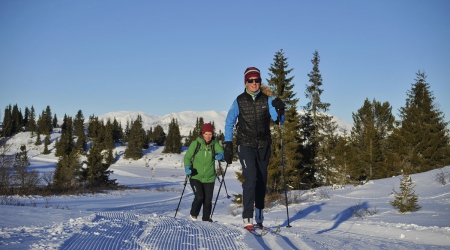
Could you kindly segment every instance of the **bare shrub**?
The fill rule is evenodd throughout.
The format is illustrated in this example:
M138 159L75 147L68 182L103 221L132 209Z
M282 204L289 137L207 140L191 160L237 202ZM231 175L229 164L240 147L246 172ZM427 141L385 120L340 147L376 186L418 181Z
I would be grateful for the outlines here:
M41 177L42 181L47 185L49 185L53 184L53 179L54 173L52 172L45 172L47 173L43 173Z
M310 200L310 196L305 194L307 194L307 192L306 191L292 190L287 193L287 195L281 194L279 194L279 204L285 206L286 204L286 196L288 204L297 204L306 202Z
M376 207L372 210L370 210L366 207L363 208L361 202L358 202L357 204L350 208L351 213L352 217L361 218L363 219L368 216L372 216L379 213Z
M443 185L446 185L447 183L446 178L446 174L443 170L442 167L439 172L434 174L434 179L439 183ZM449 178L450 180L450 176L449 174Z
M319 188L315 190L316 192L317 198L322 199L330 199L332 195L330 194L329 190L326 189L322 187Z
M229 214L233 216L234 217L238 216L242 213L241 208L242 207L236 206L229 206L228 209Z
M33 197L23 198L19 198L3 195L5 196L1 196L0 201L0 205L4 205L21 206L31 206L36 207L36 203Z
M12 180L11 176L13 172L13 170L12 165L14 161L14 157L7 154L10 152L11 146L10 144L4 144L0 145L0 194L4 194L2 195L8 194L9 189L11 185Z
M302 203L309 202L311 200L311 196L307 194L308 192L304 190L300 191L296 191L294 197L293 196L292 202L297 204Z
M44 197L44 199L46 203L44 206L44 208L50 208L51 207L50 203L50 199L48 197Z
M271 208L277 205L284 196L283 195L278 193L273 193L275 194L266 195L265 198L265 207L267 208Z
M174 187L169 188L164 186L165 185L160 185L162 186L158 186L154 189L158 192L176 192L180 189L177 189Z

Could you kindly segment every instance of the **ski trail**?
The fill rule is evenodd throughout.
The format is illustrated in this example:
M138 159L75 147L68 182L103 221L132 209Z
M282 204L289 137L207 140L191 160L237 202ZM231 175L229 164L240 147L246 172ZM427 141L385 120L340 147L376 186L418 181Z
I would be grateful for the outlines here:
M212 250L217 249L242 249L246 247L245 243L241 243L242 232L237 229L231 228L217 223L213 223L198 221L192 221L162 216L115 212L98 212L94 217L90 223L87 223L60 246L61 249L90 249L95 250L130 249L204 249Z

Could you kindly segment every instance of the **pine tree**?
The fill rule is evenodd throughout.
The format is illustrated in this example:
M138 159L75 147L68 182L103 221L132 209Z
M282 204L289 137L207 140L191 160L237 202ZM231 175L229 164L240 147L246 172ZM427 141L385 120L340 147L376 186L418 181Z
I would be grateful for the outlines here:
M324 119L324 123L321 125L322 129L320 132L320 145L319 143L316 165L319 172L320 182L326 185L331 185L336 183L338 177L338 172L335 166L335 148L339 137L335 133L337 128L337 124L331 120L331 116L329 116Z
M336 184L343 185L351 183L356 183L348 177L356 175L352 172L355 168L354 166L357 153L356 155L355 149L352 145L350 137L344 132L344 135L337 137L336 147L334 149L334 165L337 172L336 180Z
M28 172L27 167L30 166L30 162L29 162L25 145L21 145L20 150L22 151L18 153L16 153L15 160L13 166L15 172L14 175L14 179L17 185L18 185L23 189L28 186L27 185Z
M31 138L33 138L36 131L36 116L34 107L32 106L30 110L30 111L26 127L27 131L30 131L31 133Z
M12 127L11 129L13 134L22 131L23 121L23 119L22 114L17 105L16 103L13 107L11 114L12 122Z
M114 155L113 154L113 149L108 149L105 155L104 156L104 157L106 164L110 165L114 163L115 159Z
M48 147L50 143L50 137L51 136L47 135L44 140L44 149L42 153L43 154L45 155L50 154L50 149L49 151Z
M78 138L76 144L76 149L79 153L80 154L84 155L86 153L87 147L87 138L85 137L81 137L83 138Z
M44 133L43 132L45 126L44 122L43 117L45 114L43 110L42 113L38 116L37 123L37 133L40 134L46 134Z
M190 130L189 135L185 142L185 146L189 146L193 141L197 139L197 137L201 136L201 131L203 127L204 123L204 121L203 117L197 117L196 124L192 132Z
M283 171L282 150L284 153L285 172L287 179L291 186L298 187L301 181L301 160L302 156L300 152L301 146L301 138L299 134L300 124L300 117L297 111L297 104L299 100L293 91L294 85L292 82L294 76L289 76L293 69L289 69L289 65L282 49L275 53L274 60L269 69L269 79L266 79L270 89L266 90L264 85L260 85L263 92L270 96L274 93L286 104L285 113L285 123L281 126L275 123L271 123L272 129L272 153L269 160L268 171L268 189L269 193L282 189L284 183L282 169ZM283 141L283 150L279 147L281 138Z
M116 118L114 118L113 123L113 139L115 143L120 143L123 137L123 131L120 123L117 122Z
M65 155L61 157L60 156L57 163L55 167L55 170L53 174L53 185L57 187L62 187L69 186L68 184L70 183L68 179L68 164L69 160L68 159L69 155Z
M147 132L148 141L150 142L154 142L153 129L151 126L150 128Z
M30 115L30 111L27 106L26 108L25 106L25 111L23 119L23 123L22 125L25 129L26 131L28 127L28 123Z
M395 200L390 202L391 205L399 210L400 213L413 212L418 210L422 207L418 204L418 195L415 194L414 189L413 183L411 177L407 174L405 173L400 181L400 192L395 192L397 191L393 190L393 193L395 193Z
M101 151L103 151L105 149L106 149L105 141L106 137L106 126L103 120L102 119L99 123L96 137L93 140L93 141L97 146L97 148Z
M354 159L356 163L352 178L359 180L374 179L383 178L397 174L395 170L391 168L386 164L388 145L387 138L393 129L394 117L391 112L392 108L388 102L382 104L374 99L371 103L366 97L364 104L357 112L352 114L354 125L351 132L353 144L357 153L357 159Z
M141 148L144 149L148 149L149 147L149 140L147 139L147 135L146 130L142 127L140 130L139 137L140 135L141 143Z
M52 121L52 126L53 128L57 128L58 126L58 120L56 115L55 113Z
M69 155L71 152L74 147L75 149L73 134L72 135L73 128L73 124L72 117L65 115L63 121L63 123L61 127L61 136L57 142L55 144L55 156L60 156Z
M443 167L450 164L450 139L446 126L450 123L444 121L444 115L438 108L434 102L434 98L433 94L430 90L430 85L426 81L426 76L424 72L417 71L416 76L416 81L408 92L405 106L400 108L400 120L389 139L392 156L392 160L397 168L401 168L409 173L418 173Z
M24 192L22 193L26 193L26 190L34 188L39 184L40 180L39 173L35 170L29 170L28 167L30 163L28 159L26 146L22 144L20 148L21 152L17 153L13 165L14 172L13 176L13 180L15 181L15 186L20 188L20 190Z
M111 119L107 119L106 124L102 125L104 124L102 122L101 135L101 141L99 141L101 144L101 149L104 150L114 149L115 147L115 145L113 137L114 132L113 129L113 125L110 120Z
M129 158L136 160L141 159L143 155L142 151L143 145L143 137L145 136L145 132L142 127L142 119L140 115L138 115L137 119L133 122L132 123L128 140L127 148L125 149L124 156L125 159L131 159Z
M73 150L68 154L66 154L60 157L59 157L55 170L53 180L54 178L54 185L58 187L75 187L78 185L83 169L82 167L83 163L80 159L79 153L75 150Z
M73 122L74 127L74 131L73 135L77 138L76 147L79 153L82 154L87 150L87 137L84 130L84 118L83 114L81 110L80 109L77 113Z
M51 133L52 131L53 126L52 125L52 115L51 111L50 106L47 106L45 111L45 115L43 116L45 127L45 131L42 132L47 135Z
M220 128L217 133L216 131L215 134L216 134L215 137L217 140L218 141L221 143L223 142L225 137L224 138L224 134L222 130Z
M80 137L81 136L85 135L84 128L84 116L82 112L82 110L79 110L76 115L73 121L74 129L74 136Z
M95 143L91 147L87 156L87 161L85 162L88 168L83 169L83 177L87 182L88 185L92 187L102 187L112 185L116 185L115 180L110 180L109 175L114 171L108 170L110 165L104 161L103 157L99 149Z
M38 130L41 134L49 135L52 130L52 119L50 106L47 106L46 110L45 111L43 110L37 122Z
M5 109L4 113L3 124L2 133L2 137L8 137L12 135L13 134L12 125L13 121L12 120L11 112L12 108L11 105L8 105Z
M163 129L160 125L157 125L154 130L153 133L153 138L154 136L153 142L157 144L156 145L160 146L164 145L166 139L166 135Z
M97 119L99 118L93 115L89 117L88 127L88 131L87 136L92 140L98 137L99 132L101 125L100 121Z
M300 126L299 133L301 137L301 146L300 151L302 155L302 181L305 183L315 183L315 175L314 164L313 164L317 154L316 149L317 151L316 140L313 140L313 137L315 129L312 117L307 111L305 114L301 115L300 120Z
M125 130L123 135L122 144L122 145L126 145L128 142L130 134L130 129L131 131L130 124L130 123L127 119Z
M181 137L178 122L176 119L172 118L172 120L170 124L169 125L168 136L167 134L165 149L164 147L163 153L171 153L180 154L181 152L182 143L181 142Z
M321 182L327 185L331 184L330 178L333 172L331 159L333 158L332 154L333 148L336 142L336 137L333 135L338 125L332 120L332 116L325 114L329 111L330 103L322 102L321 95L324 91L322 88L322 77L319 69L320 57L318 51L314 51L311 63L314 65L312 71L308 74L310 85L306 86L305 96L309 100L304 108L312 121L312 126L313 130L310 130L310 138L307 138L310 142L308 150L311 154L308 155L313 158L304 161L312 164L304 166L312 171L309 174L310 179L317 172Z
M42 144L42 142L40 136L40 131L39 133L38 131L36 140L35 145L38 146Z

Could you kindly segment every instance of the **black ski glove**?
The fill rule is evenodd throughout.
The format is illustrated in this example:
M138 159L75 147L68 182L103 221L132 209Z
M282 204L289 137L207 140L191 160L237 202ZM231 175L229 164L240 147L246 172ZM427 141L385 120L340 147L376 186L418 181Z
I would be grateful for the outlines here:
M284 115L285 109L285 105L281 99L279 98L275 98L272 102L272 106L275 107L276 110L279 116Z
M231 141L227 141L229 142L224 142L224 147L223 145L224 151L224 160L228 163L226 164L231 164L233 159L233 146Z

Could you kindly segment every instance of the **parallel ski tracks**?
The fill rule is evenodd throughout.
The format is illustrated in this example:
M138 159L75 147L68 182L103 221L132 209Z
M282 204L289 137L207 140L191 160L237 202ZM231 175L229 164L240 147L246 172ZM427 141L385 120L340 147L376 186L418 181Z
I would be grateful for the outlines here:
M147 215L118 212L98 212L90 224L84 226L81 230L66 241L61 247L63 249L90 249L94 250L131 249L206 249L210 250L217 249L241 249L245 248L245 244L239 243L243 233L239 229L230 228L220 224L198 221L192 221L168 217L158 217L151 215Z

